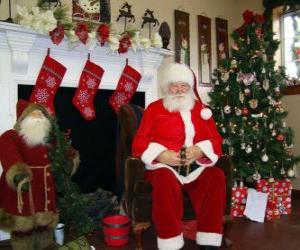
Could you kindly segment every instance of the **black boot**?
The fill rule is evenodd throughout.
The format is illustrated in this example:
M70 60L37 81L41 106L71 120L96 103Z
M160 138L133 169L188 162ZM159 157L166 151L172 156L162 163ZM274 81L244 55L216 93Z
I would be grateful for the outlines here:
M217 250L220 248L216 246L201 245L199 246L199 250Z

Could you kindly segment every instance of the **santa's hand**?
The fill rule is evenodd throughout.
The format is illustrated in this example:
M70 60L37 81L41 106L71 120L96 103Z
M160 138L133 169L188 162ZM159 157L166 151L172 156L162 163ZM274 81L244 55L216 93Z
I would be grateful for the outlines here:
M166 150L159 154L157 158L155 159L161 163L171 166L177 166L181 165L181 160L179 155L180 154L172 150Z
M201 149L197 146L191 146L186 148L186 159L188 163L189 164L193 162L199 158L200 158L204 155Z
M19 183L23 181L26 178L30 179L29 178L29 174L17 174L13 179L15 186L17 187ZM28 181L23 184L22 185L21 189L23 192L27 192L29 189L29 181Z

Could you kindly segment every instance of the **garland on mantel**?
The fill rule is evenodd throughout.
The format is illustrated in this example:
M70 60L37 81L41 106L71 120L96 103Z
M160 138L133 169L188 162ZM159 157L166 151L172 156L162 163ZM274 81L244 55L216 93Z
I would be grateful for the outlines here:
M112 52L118 51L118 53L126 53L130 48L134 51L141 50L147 50L151 47L160 48L162 47L162 41L159 34L155 33L152 39L141 37L138 29L131 30L127 30L119 34L116 30L112 29L110 24L104 23L97 24L90 22L83 22L73 23L68 16L66 6L62 6L50 9L37 6L27 10L27 7L17 6L17 12L16 23L32 29L38 33L43 34L49 34L53 43L57 45L61 43L65 36L68 38L70 48L74 48L83 43L89 50L93 50L97 46L103 46L108 45L108 46Z

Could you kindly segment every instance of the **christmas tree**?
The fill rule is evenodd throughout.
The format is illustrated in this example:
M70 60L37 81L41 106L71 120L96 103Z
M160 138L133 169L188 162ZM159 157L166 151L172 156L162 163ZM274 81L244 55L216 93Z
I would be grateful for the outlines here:
M263 178L275 178L280 179L294 177L293 166L299 161L299 157L292 155L291 150L293 146L293 133L284 120L288 113L283 109L281 99L283 90L286 86L287 79L283 68L275 69L275 63L273 56L278 46L278 41L273 40L273 33L269 26L265 24L264 16L246 10L243 15L245 24L233 32L232 37L234 41L232 48L232 57L221 61L214 73L213 81L214 87L210 94L211 100L211 106L218 129L224 139L223 146L224 153L232 156L235 177L256 180Z

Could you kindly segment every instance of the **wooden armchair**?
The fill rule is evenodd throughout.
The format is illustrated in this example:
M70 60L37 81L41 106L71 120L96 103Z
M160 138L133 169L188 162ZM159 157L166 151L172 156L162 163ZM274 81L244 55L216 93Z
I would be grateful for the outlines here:
M118 118L120 126L120 148L119 146L120 157L119 162L124 162L124 169L118 172L123 172L124 182L124 195L123 195L128 215L132 218L133 224L133 230L135 234L136 244L136 249L142 249L142 233L151 225L152 211L152 201L151 194L152 188L150 184L144 180L145 167L143 162L137 158L130 157L131 153L131 143L139 124L143 110L139 107L134 105L126 105L121 107L118 114ZM232 163L230 157L224 156L219 159L217 164L225 173L227 185L226 189L227 203L224 219L224 240L223 244L227 247L231 247L231 241L226 238L230 229L230 215L231 197L232 175ZM186 193L184 193L184 219L194 219L195 217L194 211L191 203Z

